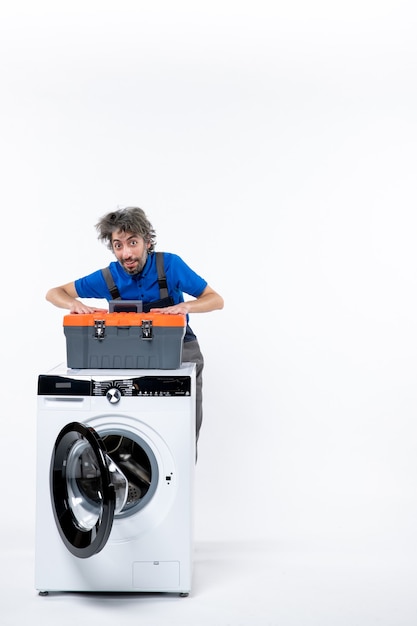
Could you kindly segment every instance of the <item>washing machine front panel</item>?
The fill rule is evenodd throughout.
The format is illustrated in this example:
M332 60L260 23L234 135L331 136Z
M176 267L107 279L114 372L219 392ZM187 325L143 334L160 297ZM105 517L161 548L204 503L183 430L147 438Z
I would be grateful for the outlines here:
M195 462L195 365L187 364L178 371L163 372L162 377L171 389L150 389L156 382L145 378L161 377L161 370L149 371L73 371L61 366L39 378L38 395L36 533L35 581L37 589L72 591L148 591L185 592L190 589L192 569L192 499ZM76 554L68 548L58 528L53 508L51 481L51 458L61 431L66 432L72 422L93 433L93 442L100 441L100 451L94 456L90 442L80 435L67 441L63 449L70 449L66 465L66 490L72 504L74 518L84 533L91 531L92 540L97 536L96 521L103 523L103 531L90 558L78 558L89 554L86 545L84 555ZM126 499L114 492L114 505L110 488L104 499L101 482L106 483L106 466L113 486L115 474L127 488ZM90 484L77 479L77 467L84 462L92 475ZM79 495L90 497L91 502L77 508ZM112 462L117 468L116 473L111 471ZM174 385L178 393L172 394L172 384ZM183 382L182 377L187 381L184 394Z

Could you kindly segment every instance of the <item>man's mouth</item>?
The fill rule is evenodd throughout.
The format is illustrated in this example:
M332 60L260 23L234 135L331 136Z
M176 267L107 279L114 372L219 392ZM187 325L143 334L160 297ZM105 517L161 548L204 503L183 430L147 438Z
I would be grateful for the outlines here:
M132 269L136 267L137 265L137 261L133 260L134 261L125 261L124 263L124 267L126 267L128 269Z

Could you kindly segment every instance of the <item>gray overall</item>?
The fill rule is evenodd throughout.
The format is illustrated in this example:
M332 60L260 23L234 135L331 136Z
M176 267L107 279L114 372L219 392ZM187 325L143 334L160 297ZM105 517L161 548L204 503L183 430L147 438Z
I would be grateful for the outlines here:
M204 360L197 338L187 323L183 344L182 357L182 362L192 362L196 363L196 442L198 441L200 429L202 424L202 375L204 364ZM160 300L143 304L143 311L148 312L153 308L160 308L172 305L174 304L172 299L168 294L167 284L164 267L163 252L155 252L158 274L158 281L160 292ZM119 291L113 280L112 276L108 267L101 270L113 299L114 300L121 299Z

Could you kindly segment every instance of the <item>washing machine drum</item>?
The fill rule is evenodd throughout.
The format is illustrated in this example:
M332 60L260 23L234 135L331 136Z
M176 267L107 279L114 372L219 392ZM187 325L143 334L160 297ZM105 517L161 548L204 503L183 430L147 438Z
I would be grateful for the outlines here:
M73 422L64 427L57 437L51 463L50 484L53 509L57 527L62 539L70 552L79 557L86 558L98 553L105 545L112 529L114 515L120 512L126 504L129 491L128 480L120 469L108 455L103 441L94 429L77 422Z

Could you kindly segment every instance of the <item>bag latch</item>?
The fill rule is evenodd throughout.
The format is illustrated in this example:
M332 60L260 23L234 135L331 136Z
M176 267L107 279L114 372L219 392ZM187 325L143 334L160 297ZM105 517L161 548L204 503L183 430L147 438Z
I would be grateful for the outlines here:
M152 331L152 320L142 320L142 327L141 325L142 331L142 339L146 340L150 340L153 338Z
M94 328L95 326L94 338L101 340L104 338L105 334L105 321L103 320L94 320Z

